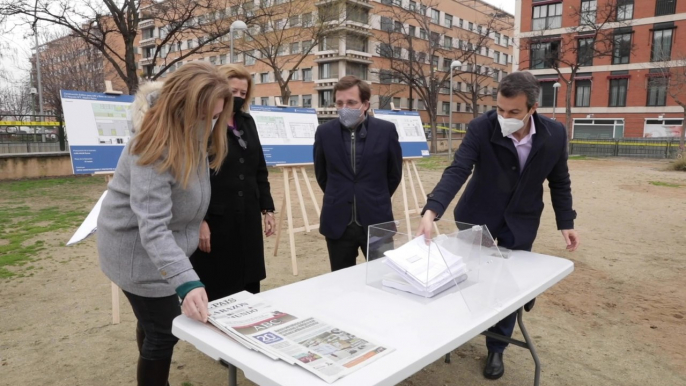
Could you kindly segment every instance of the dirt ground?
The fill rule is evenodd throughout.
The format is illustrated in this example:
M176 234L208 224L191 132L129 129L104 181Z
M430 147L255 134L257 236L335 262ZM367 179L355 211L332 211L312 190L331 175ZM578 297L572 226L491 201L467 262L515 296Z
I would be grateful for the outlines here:
M565 251L562 237L556 230L549 197L545 196L546 208L534 251L572 259L575 264L575 272L538 298L535 309L524 318L537 345L543 366L541 385L686 385L686 280L686 173L664 171L667 161L598 160L570 160L575 209L579 212L576 226L581 236L581 249L573 254ZM64 247L73 230L46 233L40 236L47 248L39 252L32 265L34 274L0 280L0 385L118 385L135 384L136 345L134 337L135 319L122 294L122 323L112 326L110 310L110 283L99 270L94 237L74 247ZM533 383L533 361L526 351L512 346L505 354L506 375L498 381L487 381L481 376L486 350L483 337L478 337L454 351L451 365L439 360L406 380L401 385L529 385ZM266 241L268 279L262 282L264 291L329 272L324 238L315 232L296 234L300 276L291 275L287 238L281 240L278 256L274 257L275 236ZM170 380L172 385L226 385L226 369L206 357L189 344L180 341L176 349ZM76 201L74 205L85 211L90 209L104 189L104 183L84 186L79 193L89 199ZM420 175L428 192L441 177L441 168L420 168ZM272 191L278 206L283 196L283 173L271 173ZM401 217L402 195L396 194L394 205L397 217ZM295 222L300 225L300 208L294 205ZM250 385L239 370L240 385ZM0 196L0 207L10 202ZM34 205L48 205L42 200L34 200ZM321 202L320 190L314 185L318 198ZM312 220L316 217L311 209L309 215Z

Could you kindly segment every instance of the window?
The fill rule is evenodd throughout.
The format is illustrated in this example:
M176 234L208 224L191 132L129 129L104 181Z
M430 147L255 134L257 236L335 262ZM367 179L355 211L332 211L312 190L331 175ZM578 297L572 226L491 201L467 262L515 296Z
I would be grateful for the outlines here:
M369 11L361 7L353 6L347 4L346 13L348 20L358 22L364 24L368 24L369 18Z
M388 70L380 70L379 75L379 79L381 84L389 84L393 83L393 75L392 71Z
M414 26L409 26L408 31L408 35L414 37L416 36L416 27Z
M591 80L575 80L575 96L576 94L575 103L576 107L590 107L591 89Z
M305 27L309 27L313 25L312 22L312 13L306 13L302 15L302 26Z
M286 24L286 19L280 19L276 21L275 25L275 29L279 30L283 30L285 28Z
M391 45L386 43L381 43L379 46L379 54L381 57L385 57L390 58L393 54L393 50Z
M631 33L623 33L619 34L614 34L614 44L612 64L625 64L629 63L631 48Z
M653 33L652 49L651 56L651 61L666 61L670 60L671 56L672 41L673 33L673 29L669 28L671 29L654 30Z
M392 2L394 6L402 6L402 1L400 0L393 0Z
M309 52L312 48L313 47L313 43L312 40L302 41L302 52L305 53Z
M290 44L290 53L292 54L296 54L300 53L300 42L295 42Z
M155 49L154 45L153 47L147 47L143 48L143 58L152 58L154 54L155 50Z
M299 104L299 96L295 95L293 95L289 97L289 106L298 106Z
M544 30L557 28L561 28L562 12L562 2L558 3L536 6L533 7L533 19L532 30Z
M217 57L215 56L211 56L209 59L210 63L214 65L218 64L216 63L217 61Z
M503 54L503 63L501 64L508 64L510 59L512 58L507 54Z
M426 15L427 13L427 7L426 5L420 4L420 14L422 15Z
M583 38L578 40L578 48L577 52L578 56L577 60L580 66L593 66L594 38Z
M414 1L410 1L409 4L409 10L413 12L416 12L417 8L417 3Z
M437 24L439 23L440 13L440 11L435 9L431 9L431 22Z
M473 24L474 23L470 22L468 24L468 30L471 31L473 30Z
M269 98L267 97L261 97L261 105L265 106L269 104Z
M445 115L449 115L450 113L450 106L449 102L442 102L442 114Z
M481 25L477 25L477 32L480 36L482 33L482 27Z
M628 78L623 78L619 79L610 79L610 84L609 107L622 107L626 106L626 99L628 82Z
M559 41L549 41L551 42L535 43L531 44L530 51L531 58L530 59L532 69L552 68L556 62L558 57Z
M422 99L418 99L417 106L417 110L423 110L427 109L425 107L424 101Z
M500 33L495 33L494 36L494 40L495 44L500 44L500 37L501 37Z
M439 57L435 55L432 55L431 58L431 64L434 68L438 68L439 62Z
M450 71L451 59L447 58L444 58L443 63L443 68L448 71Z
M660 76L650 77L648 80L648 85L647 106L666 106L667 87L668 81L666 77Z
M658 16L674 14L676 9L676 0L657 0L656 5L655 16Z
M393 103L395 108L400 108L401 106L401 98L397 97L394 97L393 99Z
M304 68L306 69L302 69L302 77L303 81L309 82L312 81L312 69L310 68Z
M452 39L451 37L445 36L444 39L444 48L447 49L452 49L452 43L453 45Z
M332 63L324 63L319 65L319 79L323 79L338 78L338 62L334 62Z
M279 45L277 49L277 56L283 56L287 54L287 46L285 45Z
M346 65L346 75L353 75L363 80L367 80L368 67L366 64L347 62Z
M346 35L346 50L352 50L362 52L367 52L367 38L362 36L352 35Z
M458 22L458 26L459 28L463 28L464 22L464 20L463 19L459 19Z
M261 73L260 76L260 82L263 83L268 83L269 81L269 74L267 73Z
M553 107L554 103L555 95L555 90L553 86L554 82L541 82L540 85L539 107Z
M433 47L438 47L440 44L440 34L436 32L431 32L430 37L430 42L432 46Z
M499 75L500 71L498 69L494 69L493 72L492 77L495 82L499 81Z
M390 105L392 98L393 97L387 96L380 96L379 99L379 109L384 110L388 110L390 109Z
M303 107L307 108L311 108L312 106L312 95L303 95L302 98L302 103Z
M426 40L427 38L427 34L425 29L421 28L420 29L420 39Z
M294 81L296 81L300 80L300 71L296 70L290 70L289 72L291 77L290 79Z
M319 45L319 50L322 51L333 50L337 50L338 48L338 37L334 36L325 36L321 38Z
M392 4L392 0L381 0L381 3L386 5L390 5Z
M245 51L245 65L254 65L256 60L255 61L254 55L255 57L255 50Z
M459 102L457 102L455 108L456 106L455 112L461 112L461 105L463 105Z
M142 40L154 38L154 28L147 28L142 30L142 36L141 38Z
M634 0L618 0L617 5L617 21L627 20L631 20L633 18Z
M494 51L494 54L493 59L495 63L500 63L500 53L498 51Z
M233 63L242 62L242 56L240 52L235 52L233 57L231 58L231 62Z
M505 35L503 35L502 41L502 45L506 47L508 47L509 43L509 37Z
M322 90L324 91L319 91L319 107L327 108L330 107L334 107L334 99L333 90Z
M193 47L193 41L192 39L188 39L187 42L187 49L192 49Z
M591 25L595 26L596 20L597 0L582 0L581 4L580 21L579 19L580 25L587 25L585 26Z
M402 32L403 30L403 25L402 23L398 21L394 21L394 25L393 30L395 32Z
M294 15L296 16L291 16L289 19L289 26L292 27L296 26L300 24L300 19L299 15Z
M444 19L444 23L445 27L450 28L452 28L453 24L453 16L448 14L445 14Z
M227 64L227 55L225 54L223 54L219 56L219 64Z
M383 31L392 31L393 29L393 23L392 19L385 17L381 17L380 25L380 29Z
M393 57L396 58L401 58L402 48L399 46L394 46L393 49Z

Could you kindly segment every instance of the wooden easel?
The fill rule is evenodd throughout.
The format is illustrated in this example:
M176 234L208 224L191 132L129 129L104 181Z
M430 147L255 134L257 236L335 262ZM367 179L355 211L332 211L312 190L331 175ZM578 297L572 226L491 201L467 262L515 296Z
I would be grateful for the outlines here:
M404 213L407 229L408 240L411 240L415 234L411 228L410 215L413 214L419 216L422 210L420 204L415 187L415 184L418 186L422 196L426 200L426 194L416 166L416 161L423 157L408 157L403 159L403 172L401 180L401 188L402 192ZM409 184L414 204L414 208L410 209L408 199L407 184ZM439 234L437 225L434 222L434 228L437 235ZM407 176L408 182L405 181ZM416 183L414 180L416 177Z
M119 287L113 282L111 282L111 290L112 312L112 324L120 324L120 314ZM95 172L94 175L104 175L106 183L109 184L115 172Z
M318 217L321 212L306 171L306 167L314 164L309 163L301 164L284 164L275 166L282 170L284 183L284 195L281 206L282 210L285 209L287 222L293 275L298 276L295 241L294 238L295 233L304 232L309 232L314 229L318 229L319 224L310 224L306 208L306 203L303 197L302 189L298 175L301 173L311 200ZM304 226L294 229L292 211L292 203L290 189L290 181L292 176L303 218ZM277 234L274 251L274 256L278 254L278 249L281 236L284 216L282 214L279 218L276 230Z

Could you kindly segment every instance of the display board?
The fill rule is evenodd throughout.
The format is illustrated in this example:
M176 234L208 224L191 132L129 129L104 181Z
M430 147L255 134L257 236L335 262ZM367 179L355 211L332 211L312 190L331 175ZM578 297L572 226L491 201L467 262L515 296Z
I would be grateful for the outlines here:
M122 150L131 137L132 133L131 105L134 99L132 95L110 95L99 93L65 90L61 90L62 105L72 164L74 174L90 174L98 172L114 171Z
M402 149L403 157L426 157L430 155L426 137L421 119L418 112L413 111L374 110L374 117L394 123L398 132L400 142Z
M267 164L271 166L277 165L313 163L313 149L315 132L318 126L316 110L312 108L264 106L258 105L250 105L250 113L255 121Z

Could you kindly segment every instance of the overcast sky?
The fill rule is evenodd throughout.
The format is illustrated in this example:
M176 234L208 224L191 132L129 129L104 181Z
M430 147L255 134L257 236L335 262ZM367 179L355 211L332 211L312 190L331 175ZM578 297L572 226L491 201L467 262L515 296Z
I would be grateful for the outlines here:
M10 19L9 24L11 31L8 33L0 33L0 47L7 45L12 49L9 52L4 50L3 58L0 59L0 66L4 69L11 71L17 78L21 77L30 67L28 60L29 52L33 46L33 37L27 27L15 25L19 22L18 18L14 20ZM514 15L515 0L483 0ZM49 76L47 73L42 76Z

